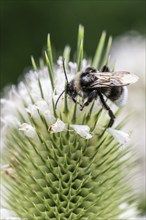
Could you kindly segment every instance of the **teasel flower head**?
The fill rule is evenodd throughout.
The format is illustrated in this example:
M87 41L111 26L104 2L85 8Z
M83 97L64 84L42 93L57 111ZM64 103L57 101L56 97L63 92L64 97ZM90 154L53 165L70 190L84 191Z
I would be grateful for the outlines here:
M22 219L39 220L46 219L75 220L80 219L84 220L91 219L119 219L133 217L137 214L135 202L131 184L135 158L131 150L130 138L128 134L123 131L123 127L127 119L120 119L111 129L106 129L109 122L109 117L97 99L82 111L80 111L80 107L76 104L64 93L60 99L56 109L54 104L65 87L66 83L62 62L64 59L68 80L73 79L77 71L82 71L88 66L93 66L99 70L104 64L108 64L109 58L109 52L112 41L111 36L107 39L105 31L102 33L93 59L85 59L83 53L84 29L80 24L78 33L77 48L74 61L70 61L70 47L66 46L62 55L55 62L52 53L50 35L48 35L47 44L47 49L44 54L44 59L41 59L38 66L32 56L33 70L30 70L19 83L18 86L11 86L4 94L1 100L2 108L2 165L1 169L2 175L2 193L4 208L14 212L11 217L16 217ZM121 110L114 106L115 116L119 117Z

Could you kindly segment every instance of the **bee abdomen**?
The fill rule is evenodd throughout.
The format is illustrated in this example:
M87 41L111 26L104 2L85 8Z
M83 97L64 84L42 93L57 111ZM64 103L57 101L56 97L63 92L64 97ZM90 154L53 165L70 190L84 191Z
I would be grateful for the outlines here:
M118 106L121 107L119 106L123 106L127 103L128 95L128 90L126 86L121 87L123 86L119 87L114 87L106 88L105 92L104 90L103 93L106 97L112 101Z

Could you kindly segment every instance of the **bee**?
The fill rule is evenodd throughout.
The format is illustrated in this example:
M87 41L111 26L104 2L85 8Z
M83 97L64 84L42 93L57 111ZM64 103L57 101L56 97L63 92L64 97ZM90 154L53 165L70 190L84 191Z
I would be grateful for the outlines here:
M128 95L128 91L127 86L131 84L136 82L138 80L138 76L135 75L125 71L110 72L110 68L105 65L102 69L101 72L97 71L94 67L87 67L84 71L80 72L77 73L73 79L69 82L67 76L65 68L64 59L63 61L63 67L66 80L67 83L65 89L60 95L57 100L55 106L56 109L57 105L57 104L60 98L63 94L64 92L72 98L73 102L74 102L80 105L80 110L83 110L85 106L88 106L91 102L95 100L99 97L99 98L104 109L106 109L108 112L110 119L108 126L109 128L113 125L115 118L115 116L113 112L107 104L104 98L105 97L115 103L118 107L125 105L127 101ZM83 99L81 103L76 100L77 96L79 96Z

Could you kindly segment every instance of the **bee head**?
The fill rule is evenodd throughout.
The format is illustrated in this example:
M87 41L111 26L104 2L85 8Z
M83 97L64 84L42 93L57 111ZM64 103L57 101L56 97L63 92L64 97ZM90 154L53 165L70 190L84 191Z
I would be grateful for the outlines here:
M66 93L70 96L74 98L77 96L77 91L75 89L74 85L74 81L72 80L71 82L67 83L66 88Z
M61 94L59 96L55 104L55 110L57 107L57 105L62 95L66 92L66 94L67 94L72 97L73 100L77 95L77 93L74 87L74 84L73 79L70 83L68 80L67 75L65 68L64 58L63 60L63 66L65 78L67 83L65 89L66 90L63 90Z

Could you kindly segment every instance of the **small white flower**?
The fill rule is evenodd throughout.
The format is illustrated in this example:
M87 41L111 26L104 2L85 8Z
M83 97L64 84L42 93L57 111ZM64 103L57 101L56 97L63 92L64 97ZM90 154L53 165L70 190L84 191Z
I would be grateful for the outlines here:
M69 64L68 64L72 72L77 72L77 63L73 62L69 62Z
M57 64L61 67L63 63L63 59L62 56L59 56L58 61L57 59Z
M0 104L3 111L1 111L1 116L4 116L2 115L7 116L10 114L10 108L11 110L11 115L16 115L16 108L14 100L10 100L3 98L0 100Z
M90 130L89 126L85 125L70 125L70 127L71 127L82 137L86 139L91 139L92 137L91 133L90 135Z
M57 120L53 125L49 126L48 131L51 133L56 133L64 131L66 126L64 122L59 119L57 119Z
M0 214L1 220L20 220L22 219L18 217L14 217L14 213L10 210L2 208L0 210Z
M26 110L30 115L30 116L36 120L40 120L38 119L40 118L38 112L36 105L32 105L32 104L27 107L29 108L26 108Z
M121 207L118 208L121 209L125 209L125 208L128 210L123 210L123 213L118 216L118 219L124 220L125 219L132 219L130 220L134 219L137 219L137 215L138 215L136 207L128 207L128 203L126 207L126 204L124 204L122 205L121 203Z
M24 82L21 81L18 85L18 93L21 95L19 96L23 98L21 98L22 100L25 96L25 104L26 102L28 106L29 105L32 103L31 100L31 99L26 88L26 84L25 86Z
M124 144L130 141L130 139L129 134L123 131L110 128L107 129L107 130L120 144Z
M35 128L31 126L31 125L27 123L23 123L23 125L22 123L19 129L21 131L23 131L24 135L28 137L32 138L36 137L36 133Z
M9 127L16 127L20 126L20 123L16 116L10 115L8 115L2 118L1 119L3 129L4 127L8 128Z
M88 139L92 138L92 135L90 133L90 128L86 125L77 125L71 124L70 127L74 129L76 133L77 132L82 138ZM56 133L64 131L66 128L67 130L67 125L62 121L59 119L58 118L54 125L49 126L48 131L51 133Z
M123 203L119 205L119 209L122 209L120 210L127 208L128 206L129 205L125 202L126 203Z
M87 61L88 60L84 59L82 61L82 71L86 71L85 70L87 67L88 66Z
M42 100L37 102L36 101L36 105L41 115L43 115L48 124L50 124L54 123L55 119L55 116L54 118L53 113L48 109L50 109L46 101Z

